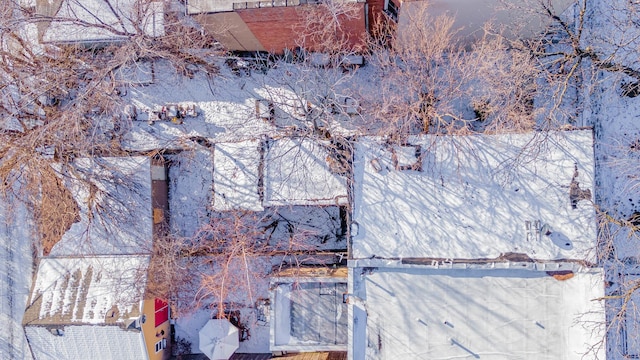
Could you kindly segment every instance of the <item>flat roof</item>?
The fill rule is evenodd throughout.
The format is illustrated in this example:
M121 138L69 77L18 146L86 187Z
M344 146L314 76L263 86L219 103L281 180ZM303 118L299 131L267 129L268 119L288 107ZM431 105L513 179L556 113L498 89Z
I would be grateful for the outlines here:
M590 269L575 273L568 280L557 280L546 272L516 269L466 269L357 267L351 270L350 277L352 295L350 313L350 359L389 359L393 358L432 359L522 359L541 360L570 359L595 358L604 354L604 346L597 346L604 336L605 316L603 303L593 300L604 296L603 269Z
M524 11L520 8L501 5L500 0L475 0L471 2L466 0L434 0L430 1L403 1L399 13L398 27L399 31L417 32L416 28L410 26L415 23L432 21L438 17L445 15L453 17L454 21L451 28L454 32L456 38L469 41L483 37L483 27L487 22L491 22L497 27L503 27L504 35L511 39L536 37L543 33L551 23L550 17L545 14L540 14ZM568 0L550 0L549 4L554 13L561 14L575 2ZM428 13L431 19L423 19ZM427 3L426 14L424 9Z
M347 347L347 331L348 327L347 306L343 301L343 295L347 290L347 278L314 278L272 279L272 298L271 335L270 350L275 351L344 351Z
M211 13L218 12L233 11L233 3L240 3L243 1L237 0L188 0L186 3L187 14L192 14Z
M311 205L346 205L348 201L347 194L347 184L346 177L335 172L330 166L331 146L326 142L318 141L305 138L284 138L269 142L265 155L264 206Z
M388 144L380 138L362 138L357 142L354 166L354 217L352 258L409 258L493 259L509 253L524 254L533 259L544 260L575 259L595 261L596 219L593 203L594 173L593 140L591 130L522 134L461 136L451 137L430 135L412 138L402 146Z

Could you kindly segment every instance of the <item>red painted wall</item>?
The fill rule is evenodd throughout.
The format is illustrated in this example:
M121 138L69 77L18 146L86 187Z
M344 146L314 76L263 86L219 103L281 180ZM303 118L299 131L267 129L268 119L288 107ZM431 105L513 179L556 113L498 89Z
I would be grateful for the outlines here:
M266 50L276 53L281 54L285 48L292 49L299 45L302 31L304 28L305 10L314 5L307 5L305 6L280 7L253 9L245 9L236 11L247 25L254 35ZM366 29L365 24L365 20L364 3L357 3L358 11L356 17L347 19L346 17L339 18L344 33L348 36L349 44L353 47L360 45L364 45ZM306 48L310 50L314 50L314 44L306 44Z
M157 327L168 320L169 316L169 310L168 303L160 299L156 298L154 302L155 306L154 305L155 317L155 326Z

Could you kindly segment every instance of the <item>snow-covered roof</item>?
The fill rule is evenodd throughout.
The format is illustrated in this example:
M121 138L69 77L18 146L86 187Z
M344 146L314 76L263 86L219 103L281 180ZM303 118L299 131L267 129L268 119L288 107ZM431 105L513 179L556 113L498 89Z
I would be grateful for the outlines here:
M213 210L222 211L241 209L255 211L259 211L263 209L258 187L260 174L261 150L262 142L258 140L249 140L237 143L220 143L215 145L214 158L213 186L214 190Z
M257 3L260 1L248 1L249 5L246 5L247 1L235 0L187 0L186 5L188 15L189 14L213 13L234 11L234 4L238 4L244 7L253 8L258 8L250 4L253 2ZM276 6L296 6L307 2L298 0L283 0L279 1L276 1L268 5L269 8ZM356 2L356 0L344 0L345 3Z
M134 255L136 256L119 255L113 256L80 257L64 258L42 258L39 264L34 284L23 321L25 325L50 325L115 324L122 325L126 320L140 316L141 312L140 308L146 286L146 273L149 263L149 256Z
M159 149L171 149L180 150L191 146L198 141L206 140L210 143L237 142L286 134L315 133L313 121L302 114L303 94L311 89L320 94L327 85L304 82L308 88L298 89L300 83L299 79L307 76L298 64L279 63L265 73L253 69L255 63L245 62L245 74L233 75L231 67L221 59L216 63L220 69L220 75L212 79L202 72L197 72L191 80L177 75L174 68L167 61L154 61L155 82L145 87L130 87L124 98L138 112L123 137L122 146L130 151L149 151ZM197 116L185 116L179 125L167 119L148 123L149 113L171 104L182 106L196 106ZM362 121L359 116L335 115L327 125L324 120L319 124L333 135L349 136L355 134ZM344 95L343 99L352 94L351 88L359 86L348 82L340 69L318 69L318 76L329 81L337 77L344 80L334 91ZM308 96L312 109L318 109Z
M125 135L124 146L129 150L146 151L156 149L181 149L188 145L193 144L194 139L205 139L212 142L234 142L247 140L259 137L273 132L274 126L268 122L256 118L255 109L255 99L249 97L239 89L227 90L236 92L231 93L232 100L199 101L195 102L180 98L177 102L175 96L184 95L182 91L174 92L178 95L157 96L171 99L179 104L196 104L199 115L195 118L189 117L183 119L183 123L179 125L166 121L158 121L150 125L145 121L148 117L144 112L156 106L164 105L161 99L152 106L136 102L138 115L137 120L132 123L131 131ZM195 81L177 85L189 95L202 89L207 84ZM153 95L153 87L148 92ZM199 93L195 98L204 96Z
M328 143L302 138L284 138L269 143L265 156L264 206L295 205L343 205L347 203L347 184L346 177L337 173L331 165L332 148Z
M126 331L118 327L85 325L79 326L64 326L62 336L54 336L48 328L39 326L29 326L24 329L29 340L32 351L36 359L43 360L78 359L107 360L117 359L122 360L137 360L146 358L147 351L142 333L138 331Z
M164 34L164 16L163 3L159 1L150 2L138 0L36 0L36 10L39 15L50 17L52 21L43 23L41 30L42 42L95 42L119 40L126 36L135 34L139 29L147 35L152 36L160 36Z
M220 12L233 11L233 4L242 2L238 0L217 0L213 1L207 0L188 0L186 3L187 14L192 14L209 13Z
M151 195L151 180L150 159L146 157L120 157L116 158L76 159L76 169L82 171L75 174L65 174L66 185L70 190L80 209L80 221L73 224L52 249L49 255L56 256L127 254L150 253L153 237L153 225ZM91 212L88 208L91 201ZM100 191L95 194L95 188Z
M0 197L0 323L3 324L3 329L0 333L0 359L31 359L31 354L22 326L22 321L31 285L32 273L32 223L27 209L24 204L16 199L8 199L6 194Z
M270 351L346 351L348 322L346 305L343 301L343 294L347 289L346 278L332 277L303 278L298 277L286 279L272 279L271 284L271 319L270 323L271 329Z
M605 314L602 302L593 300L604 295L602 268L576 272L569 279L559 280L544 271L517 269L485 269L421 267L383 267L357 267L350 272L350 326L349 358L354 360L369 359L523 359L539 360L603 358L604 348L598 345L604 334Z
M509 253L524 254L533 259L543 260L562 259L594 259L594 248L596 244L596 227L595 210L592 203L594 167L592 131L588 130L563 132L501 135L482 135L462 137L426 136L411 138L405 146L390 145L376 138L365 138L358 141L354 166L354 195L355 199L352 256L356 258L380 257L387 258L408 258L493 259Z

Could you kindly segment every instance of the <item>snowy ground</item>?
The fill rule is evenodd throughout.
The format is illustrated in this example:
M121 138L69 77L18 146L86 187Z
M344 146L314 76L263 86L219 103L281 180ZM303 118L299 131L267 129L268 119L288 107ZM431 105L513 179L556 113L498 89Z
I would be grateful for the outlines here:
M638 234L629 228L629 223L619 223L630 219L632 215L640 210L640 106L640 97L623 96L622 85L633 81L623 74L600 71L592 77L585 77L583 122L593 126L595 135L596 181L596 206L608 216L600 228L600 242L604 251L606 276L609 285L607 293L614 295L633 289L640 279L637 275L640 250ZM638 23L638 5L620 0L590 2L587 20L587 39L602 52L609 54L617 62L637 68L640 27ZM640 347L637 340L640 336L637 288L625 307L621 299L609 301L608 318L610 328L607 359L637 358L640 354Z
M271 259L267 258L254 259L251 269L253 270L249 278L243 276L244 272L238 271L239 277L230 280L227 310L240 311L239 320L249 330L248 337L240 343L239 353L269 353L269 323L260 317L256 305L261 299L269 299L269 274L271 270ZM200 280L209 276L214 276L219 269L217 264L201 265L193 270L193 275L196 279L193 286L182 293L180 298L185 302L190 302L193 310L179 316L175 322L177 348L185 353L200 353L199 346L198 332L206 323L210 319L216 317L218 312L215 296L206 294L208 290L200 286ZM233 265L242 268L240 264Z
M602 74L600 81L596 86L592 100L590 118L594 125L596 142L595 153L596 161L597 205L614 219L627 220L636 212L640 210L640 187L638 187L638 177L640 173L640 154L636 148L640 135L640 98L621 97L619 88L620 78L613 74ZM619 290L626 291L639 280L627 274L637 274L637 265L640 254L639 236L627 226L607 222L601 227L600 240L603 247L608 250L606 262L607 278L613 285L607 290L613 295ZM629 305L626 314L621 312L622 318L610 317L611 329L609 340L610 358L617 359L640 354L638 345L631 345L631 341L635 342L639 334L637 323L640 319L636 303L632 301ZM621 308L622 302L610 301L610 316L617 313Z

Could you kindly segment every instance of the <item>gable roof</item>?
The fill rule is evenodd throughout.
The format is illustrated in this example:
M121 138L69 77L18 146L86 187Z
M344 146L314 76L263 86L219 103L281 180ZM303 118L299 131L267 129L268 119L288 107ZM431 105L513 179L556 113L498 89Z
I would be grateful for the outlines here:
M537 360L603 358L604 346L598 346L603 336L605 317L603 303L593 300L604 296L603 269L583 269L574 273L572 278L561 281L538 269L512 268L452 268L397 266L387 266L379 261L379 267L356 267L350 271L350 289L354 296L350 300L350 335L349 353L352 360L399 358L432 359L472 358L491 359L526 359Z
M129 319L139 317L141 313L140 306L146 285L146 273L151 257L143 255L128 256L121 255L117 256L105 256L62 258L41 258L23 321L25 326L36 325L60 325L107 324L122 325Z
M388 258L412 258L491 259L510 253L523 254L533 259L545 260L580 259L594 260L594 250L596 243L596 225L595 210L592 204L594 164L592 134L590 130L524 134L463 136L454 137L426 136L411 138L405 146L393 146L375 138L365 138L358 142L356 150L354 185L355 200L352 257L357 258L379 257Z
M98 42L120 40L131 34L135 34L138 26L146 35L154 37L164 35L164 14L162 1L149 2L138 0L36 0L36 12L47 20L38 25L39 37L43 42L63 43L68 42Z
M52 248L50 256L77 256L119 254L134 254L149 253L152 245L153 235L151 192L151 170L150 159L146 157L115 157L111 158L77 159L75 164L76 174L65 174L66 185L70 190L80 209L80 221L73 224L70 228Z

